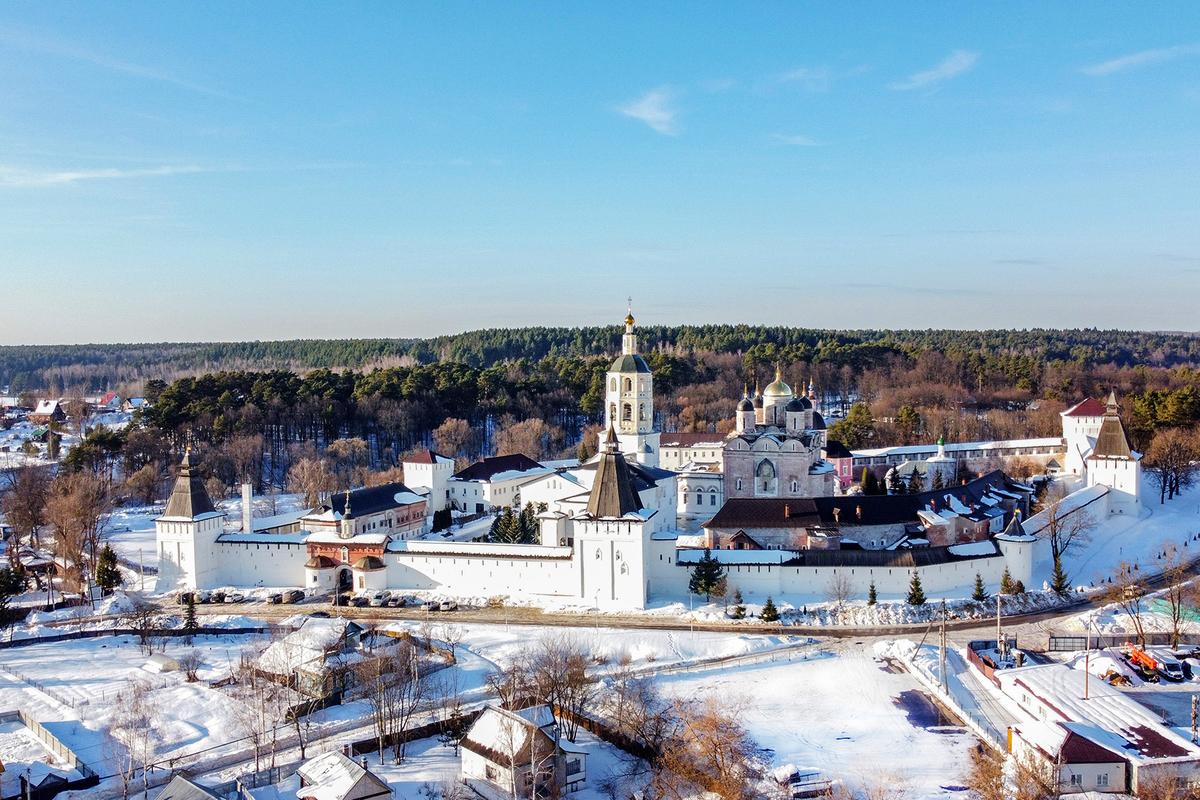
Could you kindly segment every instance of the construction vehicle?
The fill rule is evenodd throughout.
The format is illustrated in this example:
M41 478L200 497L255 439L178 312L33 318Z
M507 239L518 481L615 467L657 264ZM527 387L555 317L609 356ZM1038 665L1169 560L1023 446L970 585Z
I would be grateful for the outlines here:
M1130 666L1144 681L1157 683L1159 679L1159 673L1158 662L1146 652L1130 643L1127 647L1126 657Z

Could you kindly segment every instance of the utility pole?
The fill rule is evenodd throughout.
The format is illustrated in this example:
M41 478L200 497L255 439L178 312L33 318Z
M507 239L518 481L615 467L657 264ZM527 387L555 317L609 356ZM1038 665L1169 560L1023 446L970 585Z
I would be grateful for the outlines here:
M1002 633L1001 622L1001 594L998 592L996 596L996 629L997 653L1002 659L1005 653L1005 644Z
M1191 739L1194 744L1197 740L1198 722L1198 717L1200 717L1200 695L1193 695L1191 699Z
M940 672L943 692L948 693L948 681L946 671L947 623L947 609L946 602L943 598L942 603L942 615L940 635Z

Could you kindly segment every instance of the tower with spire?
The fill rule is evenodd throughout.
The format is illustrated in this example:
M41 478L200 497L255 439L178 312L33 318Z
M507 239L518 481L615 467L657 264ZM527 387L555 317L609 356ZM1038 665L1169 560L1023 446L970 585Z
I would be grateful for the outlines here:
M1109 513L1137 513L1142 489L1141 454L1132 449L1120 416L1121 409L1114 391L1110 392L1104 404L1104 412L1094 444L1085 457L1086 482L1088 486L1102 485L1110 488Z
M176 480L162 516L155 520L156 544L159 565L156 591L169 591L176 588L201 589L211 588L218 579L214 552L216 540L223 530L225 513L216 509L205 487L203 477L192 462L191 447L187 446Z
M630 306L624 321L624 332L622 336L622 352L614 361L606 374L605 411L605 429L599 435L602 450L607 429L612 428L615 432L621 452L647 466L658 466L659 435L654 426L653 376L649 366L639 352L634 317Z

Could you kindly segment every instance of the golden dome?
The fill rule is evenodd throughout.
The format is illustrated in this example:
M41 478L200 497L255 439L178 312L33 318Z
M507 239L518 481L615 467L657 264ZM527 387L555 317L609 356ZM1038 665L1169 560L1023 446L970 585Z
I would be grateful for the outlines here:
M626 326L633 326L635 322L634 316L630 312L625 318L624 322Z
M763 391L763 397L790 397L794 394L792 388L783 381L780 370L777 367L774 381L767 386Z

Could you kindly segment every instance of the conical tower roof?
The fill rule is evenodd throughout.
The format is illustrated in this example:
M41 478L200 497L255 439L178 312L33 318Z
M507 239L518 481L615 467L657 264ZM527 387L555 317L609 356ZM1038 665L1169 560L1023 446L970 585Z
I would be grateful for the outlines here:
M216 509L209 496L201 476L193 470L189 447L185 451L175 483L164 512L164 517L181 518L194 518L206 513L214 513Z
M623 454L619 452L618 442L614 428L610 424L597 468L587 507L589 515L598 518L619 518L642 509L633 485L628 465Z

